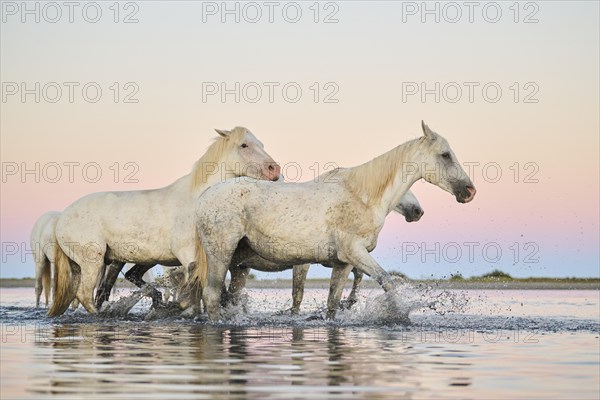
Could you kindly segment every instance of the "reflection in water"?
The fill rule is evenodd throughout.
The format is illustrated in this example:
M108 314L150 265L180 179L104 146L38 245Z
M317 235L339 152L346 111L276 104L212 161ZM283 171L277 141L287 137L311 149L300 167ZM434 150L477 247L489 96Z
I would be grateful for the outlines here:
M150 398L176 393L186 396L201 393L239 397L260 397L266 393L279 392L295 393L305 398L317 395L332 397L365 396L370 393L393 397L423 390L419 387L417 353L404 334L323 326L314 328L268 326L259 328L221 327L207 325L169 325L129 324L93 324L52 326L46 340L36 341L36 347L53 349L50 353L52 368L34 374L29 390L31 394L65 396L70 395L111 397L143 395ZM455 363L450 359L442 363L447 367L463 370L469 363ZM48 361L38 360L42 365Z
M470 313L437 315L431 313L413 314L411 326L368 322L375 319L364 312L333 323L322 321L304 321L305 316L293 317L277 314L289 292L265 291L266 302L249 314L238 318L226 325L211 325L173 317L146 323L138 314L124 319L102 318L81 313L50 320L29 305L20 303L25 296L18 291L7 304L4 290L0 308L1 326L1 398L126 398L130 399L245 398L461 398L598 398L599 292L495 292L487 295L485 305L471 304Z

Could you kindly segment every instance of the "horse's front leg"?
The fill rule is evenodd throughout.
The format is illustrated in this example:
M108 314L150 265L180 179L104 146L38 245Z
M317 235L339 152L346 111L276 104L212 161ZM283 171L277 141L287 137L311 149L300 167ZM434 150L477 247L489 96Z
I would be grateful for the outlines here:
M359 244L355 244L347 251L341 252L338 254L338 258L343 261L354 266L360 271L366 274L379 283L386 292L394 289L395 285L392 276L387 272L376 262L365 248Z
M109 300L110 294L119 274L126 263L114 261L109 265L105 274L97 290L96 299L96 305L97 309L100 309L103 303Z
M328 309L327 314L327 318L330 319L334 318L340 303L343 291L348 275L352 269L352 265L334 265L331 277L329 294L327 304Z
M310 264L304 264L302 265L297 265L293 267L293 284L292 297L293 303L291 311L292 314L299 314L301 304L303 299L305 283Z
M354 278L352 290L347 299L346 300L346 304L348 308L352 307L357 301L357 297L359 289L359 287L364 275L361 271L356 268L355 267L352 271Z
M143 275L150 269L157 264L147 265L142 265L136 264L125 274L125 278L140 288L147 284L143 279ZM153 303L152 307L156 307L160 305L162 300L162 296L161 292L156 289L153 289L150 294Z

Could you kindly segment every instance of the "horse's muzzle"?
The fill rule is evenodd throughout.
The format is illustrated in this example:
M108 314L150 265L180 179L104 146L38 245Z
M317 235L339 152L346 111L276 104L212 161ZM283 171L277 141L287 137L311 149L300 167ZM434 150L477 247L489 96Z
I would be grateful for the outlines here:
M279 165L277 164L269 164L267 168L266 174L269 180L274 181L278 181L280 178L281 173L281 169Z
M424 213L423 209L419 207L414 207L409 211L411 212L406 213L405 218L406 222L416 222L420 220Z
M457 201L461 203L467 203L471 201L475 197L476 191L475 187L473 185L469 184L468 184L461 190L456 194Z

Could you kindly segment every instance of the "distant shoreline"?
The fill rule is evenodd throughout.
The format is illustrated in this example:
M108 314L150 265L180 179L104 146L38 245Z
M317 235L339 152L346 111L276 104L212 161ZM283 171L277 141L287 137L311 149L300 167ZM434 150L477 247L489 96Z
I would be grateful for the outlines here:
M477 290L600 290L600 278L522 278L524 279L515 278L506 280L494 279L435 280L410 280L411 284L430 286L434 288L464 290L470 289ZM272 280L248 280L247 288L265 289L270 288L283 289L292 287L292 279L276 279ZM0 288L34 288L35 284L33 278L16 279L12 278L2 278L0 282ZM314 289L329 289L329 279L307 279L305 288ZM362 284L363 288L377 288L378 284L371 280L364 280ZM120 288L131 288L135 286L126 281L119 279L116 286ZM348 279L345 287L351 287L353 279Z

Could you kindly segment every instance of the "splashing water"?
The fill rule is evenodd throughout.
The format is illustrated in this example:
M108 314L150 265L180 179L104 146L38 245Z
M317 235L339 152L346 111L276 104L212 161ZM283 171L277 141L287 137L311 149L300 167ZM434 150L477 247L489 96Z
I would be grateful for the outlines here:
M291 315L289 308L289 300L282 301L281 297L275 298L268 296L262 299L255 295L251 296L244 294L243 301L224 307L217 325L246 326L269 325L319 326L325 322L329 325L355 326L364 325L411 325L410 313L420 310L442 316L448 313L459 313L464 311L469 300L466 294L456 291L440 290L431 286L415 285L399 280L395 289L385 293L378 289L373 289L360 296L356 304L349 308L340 307L334 320L326 320L327 309L325 296L319 301L313 300L313 308L309 299L304 300L301 315ZM199 320L205 321L206 317L199 317Z
M372 291L362 298L350 310L343 310L338 315L341 321L352 324L366 324L386 325L390 324L411 325L409 314L414 311L423 310L430 310L437 314L442 315L449 313L462 312L468 302L467 296L463 294L446 290L440 291L435 289L431 286L415 285L403 281L398 283L393 290L379 294Z
M340 308L335 319L326 324L343 325L411 325L410 314L420 310L424 313L431 312L438 315L463 312L470 299L464 294L456 291L440 290L432 286L416 285L403 281L397 281L396 287L392 291L384 292L379 289L372 289L360 295L358 301L350 308ZM216 325L249 326L276 324L287 324L312 326L322 325L326 318L326 302L325 297L311 301L306 298L303 307L304 312L299 315L292 315L287 308L290 302L289 298L268 296L263 299L255 295L250 296L245 288L233 302L222 308L221 317ZM98 316L105 318L123 318L134 315L147 321L181 319L194 319L199 322L209 322L205 315L198 315L190 308L183 310L178 303L168 302L157 308L149 308L148 296L157 288L150 283L142 288L121 296L118 300L106 302Z
M102 309L100 310L99 315L103 317L125 317L138 302L144 297L150 296L153 291L156 290L155 286L151 284L147 284L141 288L132 292L131 294L122 297L115 301L110 301L104 304Z

